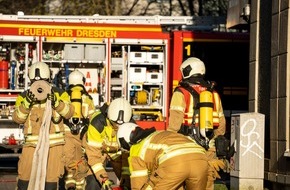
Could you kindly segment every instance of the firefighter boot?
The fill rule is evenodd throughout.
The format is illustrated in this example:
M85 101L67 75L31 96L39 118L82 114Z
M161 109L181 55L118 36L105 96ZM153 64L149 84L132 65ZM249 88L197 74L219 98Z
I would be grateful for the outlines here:
M17 186L17 190L26 190L28 188L29 182L29 181L22 180L18 179Z

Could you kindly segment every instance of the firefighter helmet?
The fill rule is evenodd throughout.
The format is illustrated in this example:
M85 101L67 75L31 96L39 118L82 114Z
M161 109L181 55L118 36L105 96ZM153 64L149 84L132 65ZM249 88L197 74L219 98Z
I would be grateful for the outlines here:
M126 122L129 122L132 116L132 109L130 104L126 99L122 98L118 98L116 99L115 99L109 104L108 111L107 115L110 120L118 124L122 124Z
M32 81L45 80L49 81L50 77L50 69L48 65L46 63L42 62L35 62L37 63L33 63L30 67L29 72L29 79Z
M123 148L127 149L128 150L130 145L131 143L132 145L130 137L133 137L131 133L135 130L138 125L134 123L128 122L129 123L125 123L119 126L117 133L117 137L119 145L120 146Z
M182 74L183 79L185 79L189 78L193 76L202 76L204 75L206 70L205 67L204 63L199 59L195 57L190 57L181 64L180 69L180 70Z
M84 85L85 83L85 77L83 73L78 70L76 70L72 72L69 75L69 85Z

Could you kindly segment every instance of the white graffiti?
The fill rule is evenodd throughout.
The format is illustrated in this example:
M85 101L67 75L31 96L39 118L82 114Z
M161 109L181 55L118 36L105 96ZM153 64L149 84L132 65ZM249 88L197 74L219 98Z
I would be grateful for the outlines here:
M257 127L257 123L255 119L249 119L248 121L244 123L241 127L241 136L246 137L247 139L244 145L242 139L240 142L241 147L243 147L246 149L244 153L243 151L242 157L243 156L248 152L249 152L255 155L261 159L263 159L263 157L259 154L257 152L253 151L253 147L257 147L261 152L262 153L264 154L264 151L258 143L257 140L258 139L260 138L260 134L255 131L256 127ZM256 139L254 140L251 143L251 139ZM250 123L251 122L253 123Z

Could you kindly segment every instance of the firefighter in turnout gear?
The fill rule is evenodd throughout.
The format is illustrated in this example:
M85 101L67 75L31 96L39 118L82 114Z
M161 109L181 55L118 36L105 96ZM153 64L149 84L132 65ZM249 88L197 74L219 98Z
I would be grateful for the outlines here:
M226 122L222 106L221 100L218 93L212 89L215 84L204 80L205 71L206 71L204 63L199 59L195 57L190 57L181 64L180 69L182 75L182 79L179 84L175 89L172 96L170 104L170 113L168 130L181 133L185 135L189 135L196 139L198 143L208 149L207 153L206 153L209 160L209 168L207 190L211 190L214 189L214 180L220 177L218 173L219 169L225 170L227 161L224 159L220 159L216 156L215 139L217 136L225 134L226 126ZM205 98L209 102L200 102ZM202 117L203 113L208 118ZM203 105L205 109L201 110Z
M82 149L82 137L86 131L88 127L91 117L95 111L94 103L91 96L87 92L84 86L85 82L85 78L82 72L75 70L69 74L69 87L67 91L70 97L70 100L74 106L75 110L74 115L69 119L64 119L65 127L65 137L66 143L64 147L65 155L65 164L66 174L64 179L65 181L65 189L72 189L81 190L85 189L85 178L89 169L87 163L84 152Z
M70 102L69 95L64 90L53 87L50 83L50 70L48 64L41 62L37 62L32 64L29 70L29 78L31 82L31 88L19 94L16 100L15 107L12 117L16 123L24 125L24 129L25 141L23 145L22 152L19 158L18 167L18 174L17 189L21 190L32 189L37 189L56 190L58 185L59 178L64 174L64 153L63 148L65 143L63 119L69 119L74 114L74 107Z
M112 182L109 178L108 174L105 169L105 164L106 166L108 160L111 165L116 175L120 181L120 186L125 190L130 188L130 175L128 165L128 153L120 151L120 147L118 146L116 134L118 129L118 126L126 122L132 121L132 110L131 106L129 102L123 98L117 98L112 101L109 105L105 103L101 108L94 113L89 125L88 130L85 136L84 135L83 143L90 168L91 168L92 174L87 177L89 179L88 182L89 189L96 189L97 184L95 178L101 185L103 189L111 189Z
M166 130L167 131L156 131L155 127L144 129L133 123L125 123L119 127L117 134L119 144L124 149L130 150L129 165L131 176L131 186L132 190L158 189L163 190L172 190L183 189L184 184L187 190L202 190L206 188L207 180L208 162L205 154L206 150L191 138L178 133Z

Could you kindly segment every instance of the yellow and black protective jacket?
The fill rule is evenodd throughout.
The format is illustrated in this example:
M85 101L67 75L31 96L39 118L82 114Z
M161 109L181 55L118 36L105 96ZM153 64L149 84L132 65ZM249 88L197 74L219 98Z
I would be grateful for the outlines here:
M83 144L88 159L88 163L99 182L102 182L102 178L108 178L108 175L105 169L105 160L109 157L110 159L114 159L114 157L120 155L119 148L116 135L117 129L113 127L109 120L106 116L107 115L100 110L97 110L93 115L89 125L88 130L83 140Z
M42 119L44 116L46 105L46 100L33 103L33 104L29 109L25 108L22 103L26 95L27 91L22 92L24 93L19 94L16 100L15 106L15 110L13 113L12 117L15 122L19 124L24 124L24 133L25 139L24 146L31 146L36 147L38 140L40 129L42 123ZM52 116L52 121L50 124L49 138L50 140L50 146L52 146L65 143L64 136L64 129L63 118L69 119L74 113L74 108L70 102L69 95L63 90L55 87L51 87L56 96L59 97L60 101L59 106L53 109Z

